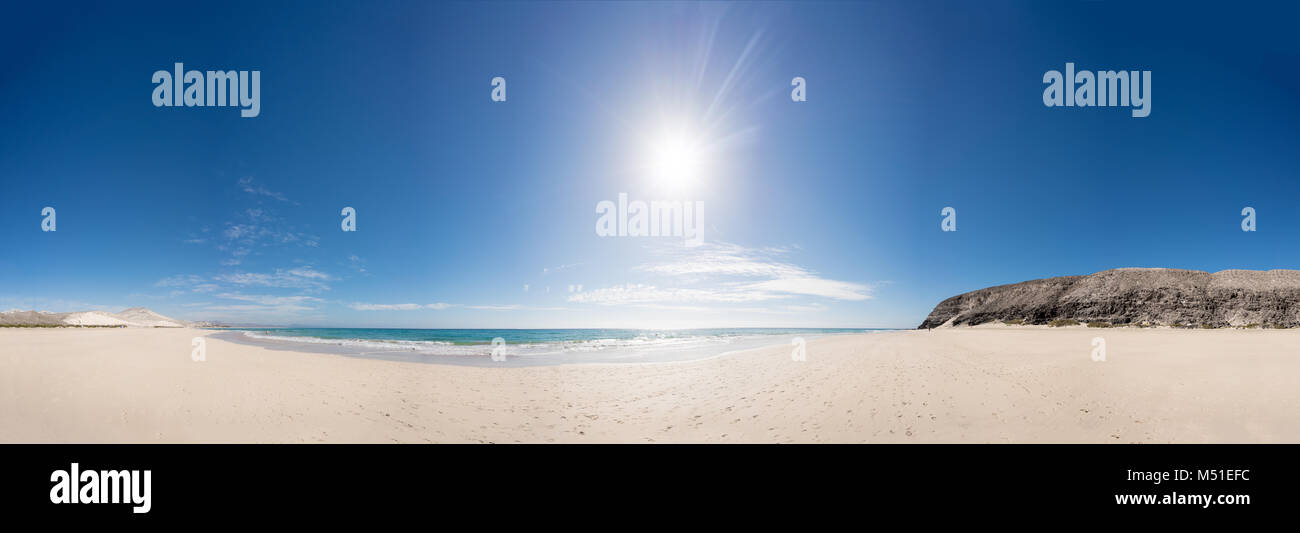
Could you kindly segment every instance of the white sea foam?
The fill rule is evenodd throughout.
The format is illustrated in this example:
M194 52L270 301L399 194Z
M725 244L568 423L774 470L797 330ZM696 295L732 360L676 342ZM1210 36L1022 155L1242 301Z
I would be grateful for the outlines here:
M453 343L441 341L416 341L394 340L364 339L333 339L305 336L273 335L249 331L242 331L243 335L249 338L275 341L355 347L378 350L397 351L415 351L432 350L440 346L454 346Z
M702 334L671 332L646 332L630 338L604 338L507 343L507 360L516 364L550 364L681 361L702 359L739 351L788 343L789 336L785 334L734 333ZM446 341L398 340L347 338L338 339L282 334L260 331L240 331L245 338L281 346L297 346L311 351L310 346L332 346L328 352L364 356L421 357L428 356L431 362L461 362L475 364L491 356L493 347L490 343L474 344L458 344ZM816 338L819 334L801 333L806 338Z

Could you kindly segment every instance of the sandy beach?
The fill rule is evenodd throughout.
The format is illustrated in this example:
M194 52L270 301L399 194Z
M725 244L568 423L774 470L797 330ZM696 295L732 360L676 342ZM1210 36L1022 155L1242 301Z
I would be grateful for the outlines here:
M1205 330L976 327L831 336L809 341L806 361L792 361L788 344L691 362L495 368L416 363L268 349L220 340L211 331L190 329L0 329L0 441L8 443L398 442L407 443L619 442L1068 443L1241 443L1300 442L1300 330ZM191 338L206 336L206 361L191 360ZM1106 338L1106 361L1093 361L1091 339Z

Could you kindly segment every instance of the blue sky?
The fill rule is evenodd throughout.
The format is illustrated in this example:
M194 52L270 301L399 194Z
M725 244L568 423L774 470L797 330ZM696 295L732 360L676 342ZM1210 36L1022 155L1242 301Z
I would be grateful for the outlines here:
M0 307L61 311L145 306L178 318L271 324L395 327L702 327L719 326L914 327L944 297L991 285L1132 266L1210 270L1296 268L1300 254L1300 43L1294 37L1295 8L1233 4L1167 5L1124 2L639 3L223 2L202 6L171 4L16 5L0 24L0 99L7 103L0 135ZM1049 108L1042 105L1043 74L1070 62L1089 70L1151 70L1152 115L1136 119L1120 108ZM154 107L151 75L178 62L197 70L260 70L261 116L245 119L233 108ZM599 237L595 206L622 193L639 200L687 200L705 203L703 245L687 247L681 238ZM692 180L671 184L655 171L665 139L688 139ZM958 232L940 231L940 210L957 208ZM1240 231L1243 206L1257 209L1258 232ZM807 79L807 102L790 101L792 77ZM357 232L342 232L340 209L357 209ZM57 208L57 231L40 231L44 206ZM507 79L507 101L492 102L490 79Z

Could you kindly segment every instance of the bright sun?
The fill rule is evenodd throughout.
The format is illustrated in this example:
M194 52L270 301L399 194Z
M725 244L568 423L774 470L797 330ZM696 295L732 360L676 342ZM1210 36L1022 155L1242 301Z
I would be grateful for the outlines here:
M651 145L649 159L650 178L654 184L670 191L681 192L690 188L703 178L705 163L702 150L697 140L687 134L677 133L663 136Z

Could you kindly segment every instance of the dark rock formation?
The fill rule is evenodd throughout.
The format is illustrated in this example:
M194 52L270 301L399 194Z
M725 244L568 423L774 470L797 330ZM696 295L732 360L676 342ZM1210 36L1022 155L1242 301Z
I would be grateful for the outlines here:
M1022 321L1027 324L1045 324L1058 319L1106 322L1115 325L1172 325L1218 327L1256 325L1267 327L1300 327L1300 270L1251 271L1247 270L1225 270L1213 274L1201 271L1155 268L1123 268L1082 276L1070 276L1042 279L981 289L949 298L938 304L918 329L949 325L974 325L995 321Z

